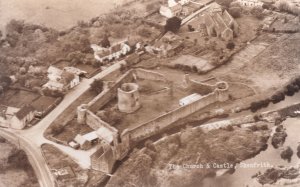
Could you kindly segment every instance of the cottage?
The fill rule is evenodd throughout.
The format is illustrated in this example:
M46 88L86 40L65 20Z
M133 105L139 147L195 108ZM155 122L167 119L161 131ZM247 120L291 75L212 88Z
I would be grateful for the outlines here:
M16 129L22 129L26 127L34 118L36 110L33 106L29 105L26 105L23 107L14 114L10 120L10 127Z
M177 3L176 1L172 0L168 0L168 5L166 6L163 5L161 6L159 11L161 15L167 17L167 18L171 18L175 16L179 16L183 8L181 3ZM184 1L181 2L184 3Z
M18 108L7 106L0 105L0 126L5 127L10 127L10 121L11 119L15 114L16 113L21 109L19 108Z
M189 4L191 0L180 0L178 3L182 5L184 5Z
M78 134L74 139L74 141L80 145L80 149L85 150L87 150L91 148L92 146L92 142L89 141L82 136L83 135Z
M88 142L92 142L90 143L92 144L96 143L99 138L96 132L97 131L93 131L91 132L84 135L83 134L83 138L87 140Z
M49 81L45 84L43 86L44 89L48 89L52 90L63 91L71 89L80 83L80 79L78 74L71 71L74 71L69 68L62 70L57 68L53 66L50 66L48 69L48 77Z
M131 47L124 42L123 42L121 43L120 43L110 47L111 48L105 48L95 45L96 44L91 45L91 47L94 51L94 55L95 59L101 62L107 61L111 61L115 59L119 59L120 57L125 55L129 53L131 49Z
M171 18L177 16L179 16L182 10L182 6L181 4L177 4L177 5L170 7L165 6L161 6L159 11L161 15L167 17L167 18Z

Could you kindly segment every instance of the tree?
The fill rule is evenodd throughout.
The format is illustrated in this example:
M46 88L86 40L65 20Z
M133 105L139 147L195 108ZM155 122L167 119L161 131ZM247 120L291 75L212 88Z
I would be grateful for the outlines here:
M231 50L235 48L235 46L234 42L230 41L232 42L228 42L226 46L226 48Z
M3 89L6 89L11 85L12 81L10 77L6 76L0 76L0 87L1 85Z
M101 79L95 79L90 85L90 89L98 94L102 92L103 90L104 83L103 82Z
M3 86L0 85L0 95L1 97L4 92L4 90Z
M251 14L256 17L256 18L261 20L262 19L264 18L263 9L258 7L254 7L251 11Z
M293 149L292 151L291 147L288 146L286 149L281 152L281 155L280 155L283 160L288 160L286 161L291 162L291 159L293 155Z
M81 36L79 40L80 42L81 52L84 53L88 53L92 51L90 50L92 50L90 46L90 42L87 36L85 35L83 36Z
M6 26L6 31L7 33L11 33L16 32L20 34L21 33L22 33L24 26L24 20L18 20L12 19Z
M224 8L229 8L231 3L234 1L232 0L216 0L216 3L221 4L219 5L226 7Z
M242 9L239 7L232 7L230 8L229 8L228 12L232 17L237 18L241 17L241 15Z
M63 132L64 130L64 126L60 125L56 125L52 127L51 130L51 134L54 136L59 134Z
M180 28L182 20L179 18L175 16L176 17L169 18L166 23L165 28L165 32L172 31L174 33L178 32L178 31Z
M109 48L111 45L107 35L105 33L105 35L100 43L101 46L105 48Z

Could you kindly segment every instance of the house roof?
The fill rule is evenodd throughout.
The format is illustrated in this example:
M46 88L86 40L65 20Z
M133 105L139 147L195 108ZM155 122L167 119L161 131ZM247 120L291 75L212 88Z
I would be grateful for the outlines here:
M62 78L67 82L65 83L70 83L75 77L75 75L66 71L64 71L61 76L62 76Z
M105 49L107 50L98 51L96 54L100 57L105 57L110 55L111 54L109 50Z
M50 74L61 75L63 72L64 71L60 69L53 66L49 66L48 70L46 71Z
M31 105L26 105L23 107L15 114L17 118L21 120L22 119L27 116L30 112L34 112L35 110L35 108Z
M96 131L93 131L91 132L84 135L83 134L83 138L84 138L89 141L91 141L95 140L99 138L97 134L96 135Z
M108 129L104 127L100 127L96 132L96 133L98 136L98 137L102 139L106 142L110 144L111 142L112 144L113 138L113 133Z
M85 144L88 140L87 140L81 135L80 134L76 135L76 137L74 139L74 141L81 145Z
M19 111L20 109L21 108L17 108L8 106L6 110L6 113L4 114L9 115L13 115Z
M56 81L49 80L46 84L43 85L43 87L51 88L55 88L60 89L64 87L65 86L61 83Z
M180 4L176 4L175 6L169 7L173 13L174 12L177 13L177 12L181 12L182 10L182 5Z
M64 71L66 71L73 74L79 75L87 73L87 72L75 67L64 67Z
M203 97L199 94L197 93L193 93L195 94L192 94L181 99L180 99L179 103L185 105L185 104L189 104L202 98Z
M121 46L122 48L121 44L118 44L111 47L111 53L115 53L121 50Z

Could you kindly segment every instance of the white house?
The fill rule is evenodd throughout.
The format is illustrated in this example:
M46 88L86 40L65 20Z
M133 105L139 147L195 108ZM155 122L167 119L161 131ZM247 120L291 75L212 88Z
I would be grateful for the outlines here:
M19 108L13 107L0 105L0 126L9 128L10 126L10 121L15 114L16 113L21 109Z
M11 119L10 125L11 123L11 128L18 129L22 129L26 127L26 125L34 119L34 117L36 110L33 106L29 105L26 105L20 109Z
M50 66L48 69L48 75L49 81L45 84L43 86L44 89L46 89L62 91L71 89L80 83L80 79L78 74L74 73L70 73L73 71L69 71L69 69L62 70L57 68L53 66Z
M87 72L75 67L64 67L63 70L70 73L80 76L86 74L87 74Z
M239 2L241 6L247 7L251 7L249 8L254 7L262 7L263 3L261 1L257 0L237 0L237 2Z
M24 129L34 118L36 111L36 110L33 106L29 105L26 105L21 108L10 107L5 106L1 106L0 119L0 126L16 129Z
M181 99L180 98L179 104L180 106L184 106L196 101L202 98L203 97L199 94L196 93L192 94L188 96Z
M95 59L101 62L104 62L105 60L110 61L115 59L119 59L122 55L124 56L128 54L130 52L131 48L131 47L124 42L123 42L121 43L120 43L110 47L111 48L104 48L94 44L92 45L91 46L91 47L94 51L94 55Z
M181 14L183 8L181 4L177 3L176 5L172 6L163 6L163 5L161 6L159 11L161 15L166 17L168 18L172 18L172 17L180 15L180 12Z
M190 0L180 0L178 3L182 5L186 5L186 4L190 3Z

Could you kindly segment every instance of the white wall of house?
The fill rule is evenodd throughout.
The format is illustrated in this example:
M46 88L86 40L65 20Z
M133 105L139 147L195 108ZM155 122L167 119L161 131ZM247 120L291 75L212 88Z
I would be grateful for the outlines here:
M70 83L70 89L71 89L76 86L80 83L80 79L79 76L75 75L74 78Z
M3 117L1 115L0 117L0 126L3 127L9 127L10 125L9 121Z
M185 5L189 3L191 1L189 0L181 0L178 2L182 5Z
M130 46L124 43L123 43L120 51L115 52L110 54L107 56L101 57L95 53L94 55L95 59L101 62L105 62L103 61L108 60L110 61L114 59L117 59L121 57L121 55L125 55L129 53L131 49Z
M164 6L161 6L159 11L161 15L167 17L167 18L171 18L174 17L172 10L168 7Z
M34 112L31 112L28 114L22 119L21 120L19 119L15 116L12 117L10 121L10 127L14 129L20 129L18 130L24 129L29 122L33 120L34 116Z

